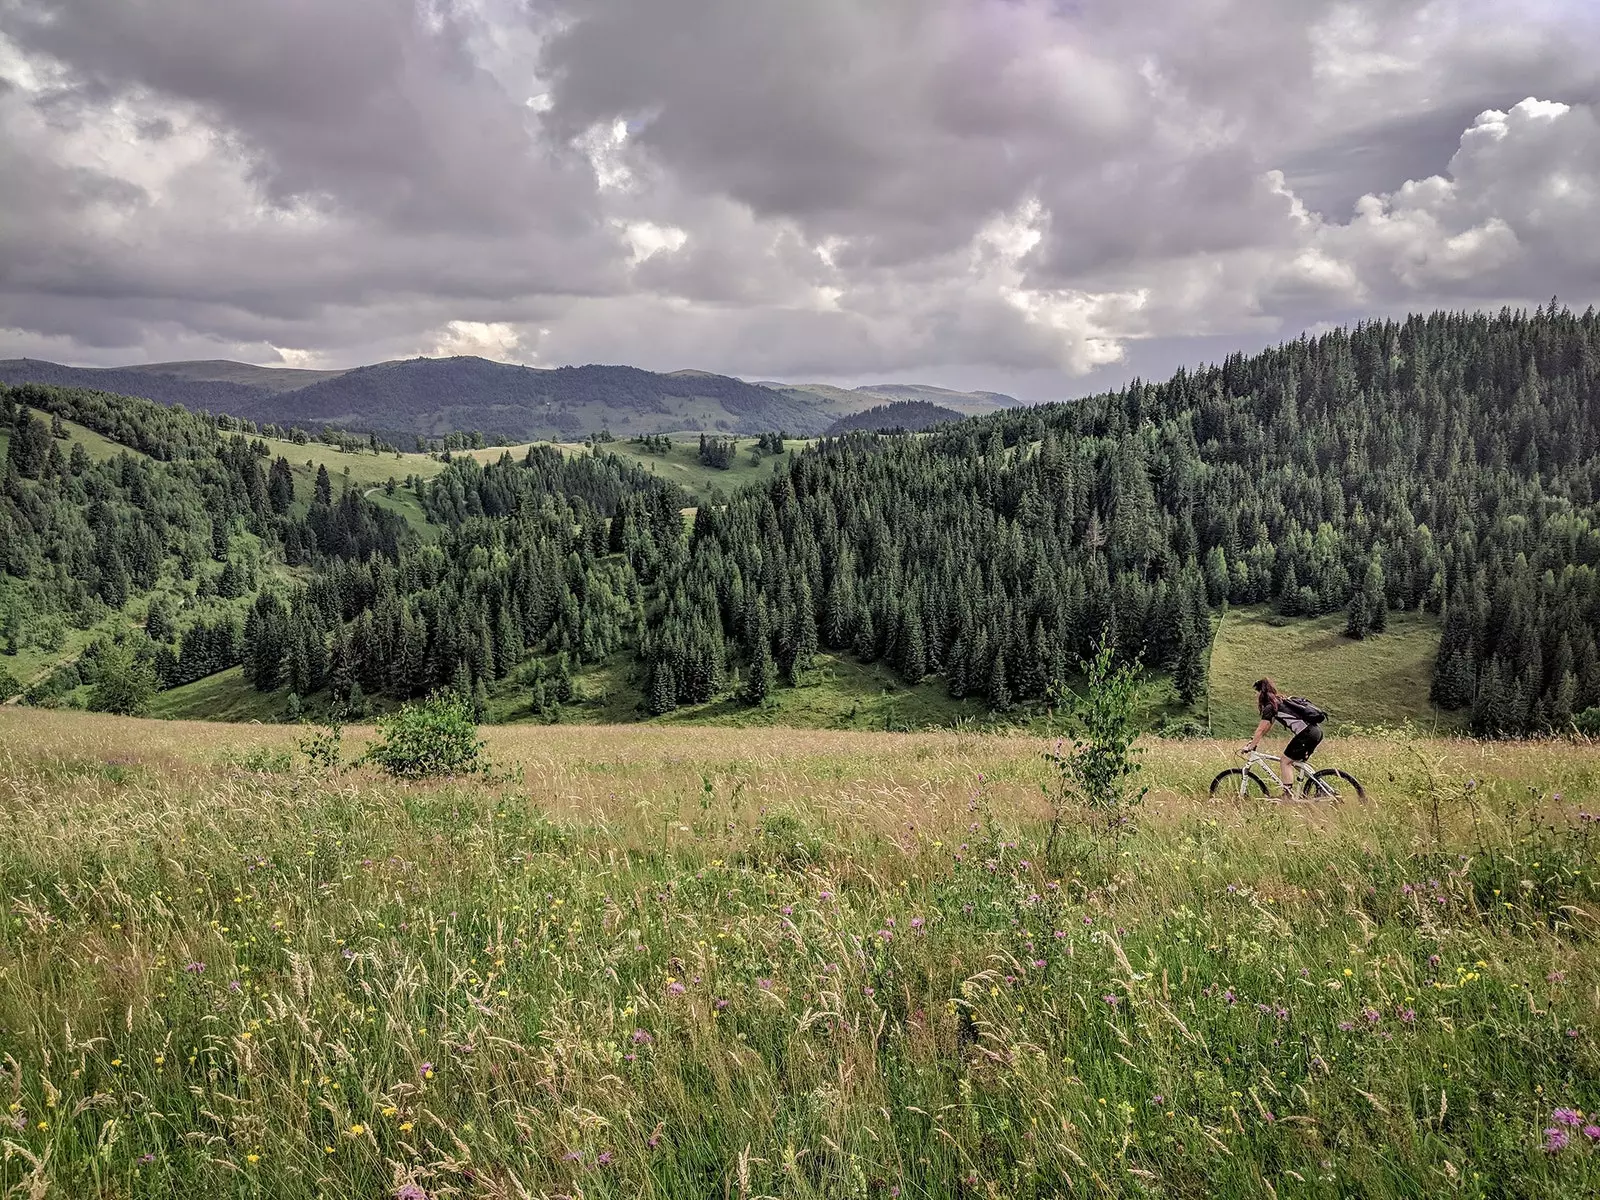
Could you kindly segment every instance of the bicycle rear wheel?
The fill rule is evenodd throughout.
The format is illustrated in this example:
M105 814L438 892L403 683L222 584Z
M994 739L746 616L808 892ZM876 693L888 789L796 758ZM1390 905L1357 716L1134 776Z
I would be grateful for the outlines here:
M1211 782L1209 794L1212 798L1233 797L1243 798L1253 790L1257 796L1265 797L1269 792L1265 782L1251 770L1240 768L1232 768L1219 773Z
M1366 801L1366 794L1363 787L1355 777L1342 770L1330 768L1318 771L1312 777L1314 786L1306 790L1307 796L1312 799L1339 802L1346 799L1353 799L1359 802Z

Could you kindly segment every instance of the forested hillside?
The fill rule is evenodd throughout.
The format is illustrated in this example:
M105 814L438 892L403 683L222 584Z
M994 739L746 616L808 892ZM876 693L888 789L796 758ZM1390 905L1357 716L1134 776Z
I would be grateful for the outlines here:
M405 520L347 487L336 494L325 467L307 494L298 494L289 462L227 420L205 419L143 400L97 392L26 386L0 389L0 429L7 445L0 480L0 627L8 692L27 685L34 699L47 700L113 673L101 660L115 661L116 686L139 693L208 675L241 661L250 632L237 609L265 583L325 569L335 560L393 559L411 535ZM79 634L119 615L138 597L150 597L138 610L139 627L113 621L114 638L89 640L75 659L40 681L21 677L9 668L25 650L59 651ZM116 455L98 461L67 434L66 421L120 444Z
M1003 711L1045 702L1105 629L1122 657L1170 675L1184 703L1204 694L1214 617L1223 605L1270 605L1285 619L1340 613L1350 639L1381 636L1393 611L1434 614L1407 621L1408 636L1443 628L1431 693L1485 734L1563 728L1600 701L1600 320L1551 308L1530 314L1428 316L1361 326L1069 404L998 412L916 436L851 433L771 460L777 469L720 504L702 504L686 535L681 490L600 446L576 455L541 446L486 466L462 457L408 487L424 538L355 490L301 497L262 444L160 406L40 389L31 401L143 451L101 465L64 453L43 422L7 400L10 435L0 532L11 612L79 614L149 587L164 572L243 597L224 636L201 622L148 654L167 683L189 678L188 642L226 647L195 662L241 661L255 686L346 701L372 695L401 699L444 685L478 696L522 694L524 711L553 712L584 668L627 658L640 709L659 714L717 699L761 705L826 652L886 667L909 684L935 677L948 695Z
M963 413L940 405L918 400L896 401L841 418L833 423L825 432L831 437L854 431L877 432L921 432L938 425L962 419Z
M1438 315L1362 326L1072 404L1000 413L919 438L843 438L798 459L787 476L699 518L683 565L666 581L649 645L657 708L699 700L705 689L692 667L724 641L728 660L747 664L750 698L765 694L776 672L800 672L818 645L889 661L907 680L940 671L953 694L983 694L995 708L1043 696L1105 626L1122 654L1171 671L1186 698L1202 687L1208 608L1269 600L1288 616L1349 609L1352 636L1382 630L1388 610L1423 608L1446 616L1433 694L1444 707L1468 709L1481 732L1516 733L1561 726L1600 700L1600 320L1551 309L1528 315Z

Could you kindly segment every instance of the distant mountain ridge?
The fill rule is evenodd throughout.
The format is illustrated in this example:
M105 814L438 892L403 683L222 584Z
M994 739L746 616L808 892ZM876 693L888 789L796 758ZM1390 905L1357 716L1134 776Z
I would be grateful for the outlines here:
M617 436L702 430L748 435L780 430L794 436L817 436L841 418L896 400L924 400L967 415L1013 406L1018 401L996 393L961 393L923 385L891 384L873 388L844 389L825 385L758 383L691 369L662 374L628 366L592 365L542 369L470 357L408 359L330 371L258 366L226 360L202 360L100 368L73 367L37 359L0 360L0 383L30 382L97 389L279 425L312 428L330 425L404 439L473 429L504 440L574 440L605 429Z

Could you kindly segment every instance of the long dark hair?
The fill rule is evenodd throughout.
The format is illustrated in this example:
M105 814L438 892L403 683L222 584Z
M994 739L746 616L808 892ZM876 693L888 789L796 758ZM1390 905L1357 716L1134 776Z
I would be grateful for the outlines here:
M1255 682L1254 686L1258 696L1258 707L1264 718L1276 712L1281 696L1274 680L1269 677L1265 677Z

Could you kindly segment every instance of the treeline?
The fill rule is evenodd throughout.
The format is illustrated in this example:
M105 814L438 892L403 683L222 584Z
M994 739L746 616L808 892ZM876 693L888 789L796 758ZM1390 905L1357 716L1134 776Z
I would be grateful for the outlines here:
M681 491L609 454L564 455L548 447L534 447L519 462L506 455L486 468L471 459L456 460L419 490L423 508L442 529L437 542L409 544L398 554L324 564L307 586L286 597L264 591L243 625L246 675L262 691L283 687L302 697L327 689L335 699L356 709L367 696L414 697L445 686L482 700L489 685L519 670L523 682L554 702L570 696L570 678L561 666L544 679L544 667L526 662L532 655L556 655L560 663L594 663L641 640L647 587L684 553Z

